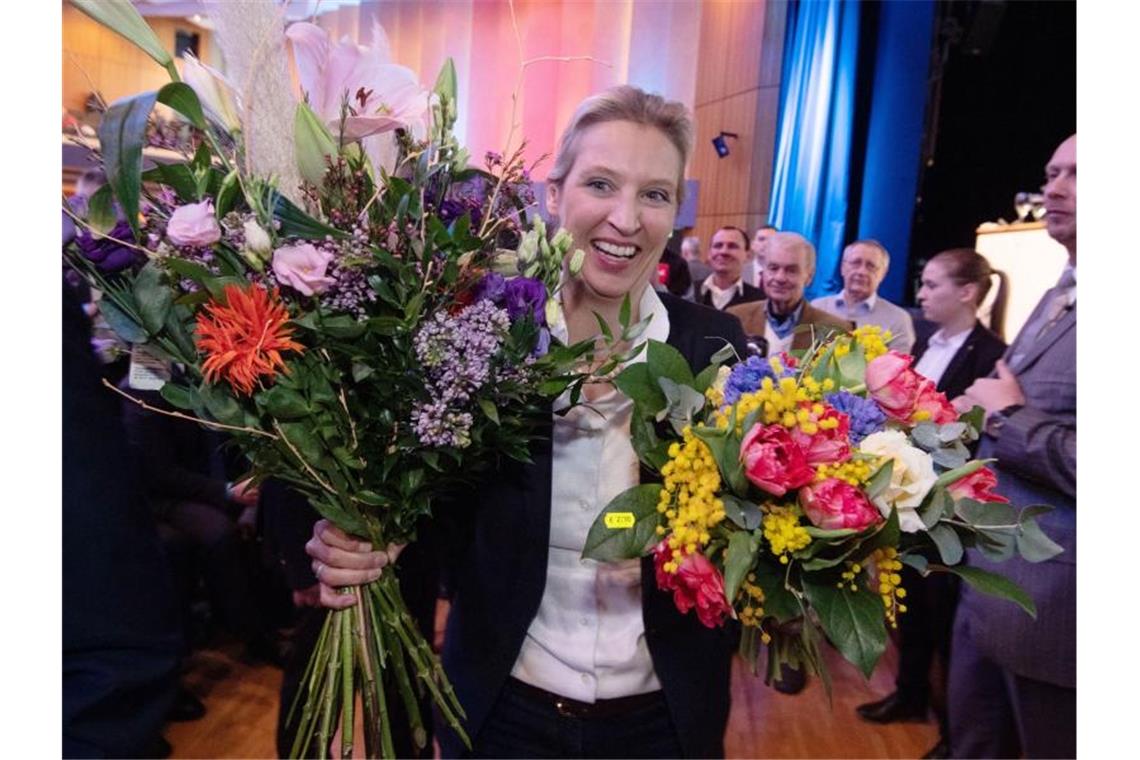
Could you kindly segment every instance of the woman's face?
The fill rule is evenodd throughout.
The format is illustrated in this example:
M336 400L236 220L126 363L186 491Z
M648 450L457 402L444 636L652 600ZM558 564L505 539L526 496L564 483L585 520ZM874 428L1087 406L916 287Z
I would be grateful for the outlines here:
M925 318L939 324L947 324L959 315L975 312L974 289L971 285L958 285L949 275L945 266L935 260L927 263L923 271L920 288L917 297Z
M547 209L573 237L574 247L586 251L580 279L588 296L602 300L619 300L629 293L634 305L653 274L672 230L677 208L677 182L682 170L682 156L670 140L659 129L622 120L596 124L582 134L572 167L560 186L548 184Z

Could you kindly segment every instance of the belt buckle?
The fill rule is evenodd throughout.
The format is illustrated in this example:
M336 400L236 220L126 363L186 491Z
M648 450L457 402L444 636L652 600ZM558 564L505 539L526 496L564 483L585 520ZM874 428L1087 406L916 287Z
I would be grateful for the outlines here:
M565 698L560 698L555 701L554 706L559 715L566 717L580 718L585 716L585 711L572 701Z

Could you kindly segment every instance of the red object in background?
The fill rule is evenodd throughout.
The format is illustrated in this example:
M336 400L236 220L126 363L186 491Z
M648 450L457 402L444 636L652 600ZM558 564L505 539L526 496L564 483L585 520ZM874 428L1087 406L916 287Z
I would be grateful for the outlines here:
M660 262L657 266L657 275L659 284L667 286L670 269L670 265L668 263Z

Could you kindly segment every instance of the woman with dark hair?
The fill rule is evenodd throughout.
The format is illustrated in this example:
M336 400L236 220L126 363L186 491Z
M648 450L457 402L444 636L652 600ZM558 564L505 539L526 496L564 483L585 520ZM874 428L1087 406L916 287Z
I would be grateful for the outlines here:
M930 259L924 269L917 297L927 323L926 330L919 324L913 353L916 371L934 381L938 389L952 399L962 394L976 379L990 374L1007 345L977 320L977 311L991 286L993 271L985 258L972 249L960 248L942 251ZM933 706L940 722L940 741L925 757L949 757L944 682L933 696L928 672L936 650L940 657L944 675L947 671L951 625L957 594L952 575L938 573L925 578L905 566L903 585L908 591L908 612L899 617L899 669L894 692L881 700L856 707L858 714L871 722L885 723L926 719L928 707Z

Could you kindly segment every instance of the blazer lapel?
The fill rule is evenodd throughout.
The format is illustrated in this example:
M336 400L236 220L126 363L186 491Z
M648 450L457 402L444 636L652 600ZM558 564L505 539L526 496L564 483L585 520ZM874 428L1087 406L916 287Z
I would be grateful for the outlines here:
M1025 351L1024 356L1014 365L1009 368L1016 373L1033 363L1043 353L1070 329L1075 328L1076 316L1076 305L1074 304L1042 337L1034 341ZM1033 336L1019 335L1019 340L1033 340ZM1007 352L1007 356L1012 356L1013 352Z
M955 353L943 374L939 384L943 388L950 387L966 364L972 357L979 339L979 331L984 329L979 323L971 332L959 350Z

